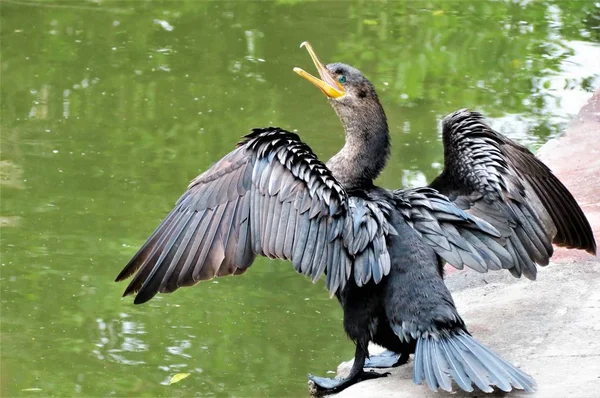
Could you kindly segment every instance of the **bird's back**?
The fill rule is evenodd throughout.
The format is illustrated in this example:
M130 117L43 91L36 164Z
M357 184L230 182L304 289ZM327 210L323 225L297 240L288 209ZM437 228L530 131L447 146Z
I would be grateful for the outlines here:
M388 250L390 254L391 264L390 274L387 276L385 298L385 311L391 325L396 332L404 325L410 325L424 332L435 326L433 320L451 327L463 324L456 310L451 296L443 280L443 273L441 260L432 248L404 219L399 212L395 211L391 222L399 235L389 236Z

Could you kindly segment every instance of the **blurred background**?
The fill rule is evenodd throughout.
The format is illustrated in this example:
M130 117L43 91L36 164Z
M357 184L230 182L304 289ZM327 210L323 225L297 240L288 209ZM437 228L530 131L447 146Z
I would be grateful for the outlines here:
M314 72L311 60L299 44L309 39L325 62L341 61L359 67L376 86L389 119L393 142L392 159L378 182L388 188L426 184L440 171L443 160L439 123L445 114L466 106L483 112L495 128L535 149L560 132L600 83L600 3L591 1L325 1L226 2L216 1L6 1L1 2L1 234L1 396L305 396L307 372L324 376L353 355L353 345L344 335L338 303L329 299L321 281L314 286L283 262L258 259L248 274L206 282L138 306L120 296L127 284L114 284L113 279L173 205L190 180L225 154L253 127L276 125L297 132L325 160L343 145L342 127L321 92L291 71L295 65ZM168 386L170 378L177 373L190 373L189 378Z

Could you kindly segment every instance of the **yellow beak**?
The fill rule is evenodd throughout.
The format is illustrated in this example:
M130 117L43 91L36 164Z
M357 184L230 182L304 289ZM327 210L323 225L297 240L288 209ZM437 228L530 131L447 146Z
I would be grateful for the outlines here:
M342 85L335 80L325 66L319 60L310 43L305 41L299 47L306 47L306 48L314 63L321 78L321 80L300 68L296 67L292 70L316 86L329 98L338 98L345 95L345 90Z

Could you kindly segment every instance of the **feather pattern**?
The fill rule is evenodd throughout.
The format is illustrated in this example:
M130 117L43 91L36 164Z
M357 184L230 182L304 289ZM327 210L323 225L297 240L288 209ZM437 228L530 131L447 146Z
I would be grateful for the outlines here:
M440 388L448 392L452 392L452 385L448 375L451 375L454 380L464 391L473 391L473 383L483 392L493 392L493 386L503 391L508 392L515 388L530 392L535 391L536 383L532 378L491 351L477 341L464 330L449 331L443 330L437 335L422 336L418 338L415 353L415 367L412 380L417 384L425 382L433 392Z
M584 214L570 193L551 171L527 149L493 130L485 123L481 114L464 109L448 115L443 122L443 136L445 160L444 170L429 186L448 196L457 206L471 215L488 222L500 232L501 238L496 241L504 246L509 256L499 255L497 248L493 249L502 269L509 269L514 276L524 275L531 280L536 278L536 265L547 265L553 253L552 243L570 248L579 248L595 254L596 245L591 228ZM475 246L479 246L478 242L471 241Z
M386 202L363 195L359 197L349 195L327 168L295 134L276 128L256 129L244 138L235 150L228 154L207 171L193 180L174 208L118 276L117 281L136 274L123 295L138 293L134 303L143 303L159 292L171 292L182 286L190 286L212 277L243 273L252 263L256 255L290 260L297 271L312 278L316 282L323 273L327 273L326 284L332 296L353 274L358 284L366 284L373 278L377 283L390 272L390 259L386 243L386 235L394 232L388 221L390 206Z
M406 221L434 250L442 259L460 270L465 266L480 272L485 272L490 269L499 269L506 260L512 258L509 252L495 240L501 236L499 231L492 225L460 209L445 196L430 188L418 188L414 189L397 190L393 192L396 207L401 213Z

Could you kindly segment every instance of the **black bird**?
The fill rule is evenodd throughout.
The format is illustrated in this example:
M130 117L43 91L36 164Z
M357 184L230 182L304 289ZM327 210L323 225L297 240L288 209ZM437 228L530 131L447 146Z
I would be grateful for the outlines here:
M308 43L304 43L319 72L320 80L297 67L293 70L316 85L329 98L345 129L346 144L325 166L297 135L275 127L255 129L239 143L238 147L193 181L170 213L117 277L117 282L137 273L123 295L137 294L133 303L142 304L159 292L165 293L218 276L241 274L251 265L256 255L290 260L297 271L315 280L326 274L326 287L343 305L345 333L356 343L355 361L349 376L341 380L309 376L318 394L337 392L357 382L387 375L364 370L371 340L396 354L369 358L368 367L386 367L406 363L414 351L414 383L426 382L430 389L452 391L452 380L463 390L472 391L474 385L486 392L516 388L531 391L536 386L533 379L476 341L467 330L444 283L442 266L444 261L458 268L467 266L481 272L503 269L534 279L537 265L546 265L552 253L552 243L595 253L596 247L589 224L573 197L551 172L526 149L490 129L478 113L461 110L444 119L445 170L429 187L391 191L372 184L384 167L389 154L390 142L386 116L372 84L354 67L338 63L323 66Z

